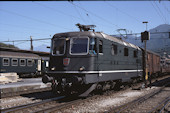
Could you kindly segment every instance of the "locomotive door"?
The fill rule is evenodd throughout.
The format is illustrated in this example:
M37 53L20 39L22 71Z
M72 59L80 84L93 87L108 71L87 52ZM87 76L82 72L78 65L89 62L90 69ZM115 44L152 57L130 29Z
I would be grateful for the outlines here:
M103 40L98 40L98 56L97 63L98 63L97 67L98 71L101 71L103 68L103 64L102 66L104 58L103 55Z
M38 71L41 71L41 60L38 60Z

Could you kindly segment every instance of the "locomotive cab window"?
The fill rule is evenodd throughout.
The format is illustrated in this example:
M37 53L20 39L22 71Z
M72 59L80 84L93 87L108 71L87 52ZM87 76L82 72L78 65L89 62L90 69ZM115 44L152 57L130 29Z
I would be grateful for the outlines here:
M89 51L90 54L96 54L97 53L96 44L96 39L95 38L91 38L90 40Z
M134 54L134 58L137 58L137 51L135 49L133 56Z
M89 38L87 37L79 37L81 38L73 37L75 38L71 38L70 43L70 54L73 55L86 55L88 52L89 46L88 48L89 42Z
M32 66L33 64L32 59L28 59L27 62L27 66Z
M103 41L101 39L99 42L99 54L103 54Z
M18 59L12 59L12 66L18 66Z
M128 56L128 48L124 48L124 56Z
M9 66L10 64L9 58L3 58L3 66Z
M65 54L65 50L66 40L64 39L56 39L54 40L53 41L53 48L52 53L53 55L57 55L60 56Z
M20 59L20 66L25 66L26 64L25 59Z
M111 51L112 55L116 55L117 53L117 45L113 44L112 45Z

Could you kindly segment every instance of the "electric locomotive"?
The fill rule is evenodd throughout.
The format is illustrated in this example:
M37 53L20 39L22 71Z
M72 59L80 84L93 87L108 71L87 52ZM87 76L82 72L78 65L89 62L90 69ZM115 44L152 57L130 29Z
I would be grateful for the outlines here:
M59 33L54 35L52 39L51 52L50 54L49 69L46 74L42 79L43 83L52 82L52 91L65 94L71 94L75 93L81 96L86 96L93 91L101 91L113 88L119 86L120 83L134 81L132 80L141 78L142 74L142 52L139 47L132 44L126 42L120 39L113 37L101 32L95 32L92 25L87 26L78 24L76 25L80 28L80 32L73 32Z

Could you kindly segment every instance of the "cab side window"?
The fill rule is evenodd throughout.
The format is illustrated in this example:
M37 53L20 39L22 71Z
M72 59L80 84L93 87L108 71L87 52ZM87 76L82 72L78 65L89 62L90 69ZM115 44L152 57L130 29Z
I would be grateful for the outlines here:
M128 48L124 48L124 56L128 56Z
M97 53L96 44L96 39L95 38L91 38L90 40L89 51L90 54L96 54Z
M101 40L99 40L99 54L103 54L103 41Z
M135 49L134 54L134 58L137 58L137 51Z
M117 55L117 45L113 44L112 45L111 51L112 55Z

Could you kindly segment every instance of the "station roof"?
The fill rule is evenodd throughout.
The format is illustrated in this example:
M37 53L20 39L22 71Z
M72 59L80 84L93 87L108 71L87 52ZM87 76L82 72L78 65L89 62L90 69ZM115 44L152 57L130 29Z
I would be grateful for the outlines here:
M0 46L0 51L4 51L15 52L28 53L32 53L42 56L49 56L49 54L51 53L47 52L33 51L29 50L25 50L13 48L1 47Z
M39 59L42 58L38 55L33 53L24 53L20 52L6 51L0 51L0 56L6 58L4 57L17 58L28 58L35 59Z

